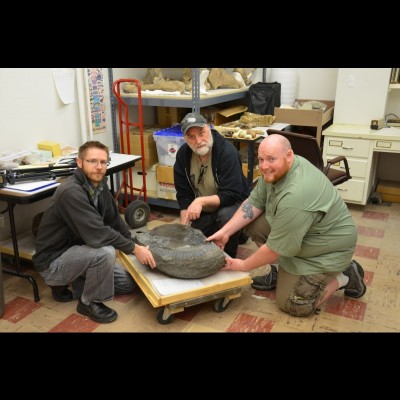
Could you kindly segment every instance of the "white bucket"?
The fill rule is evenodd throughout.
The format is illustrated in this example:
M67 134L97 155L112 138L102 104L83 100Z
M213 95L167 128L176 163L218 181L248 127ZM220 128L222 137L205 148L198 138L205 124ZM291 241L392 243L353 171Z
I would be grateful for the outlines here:
M272 68L271 73L270 82L277 82L281 83L281 105L285 105L294 106L297 90L297 85L298 73L297 68Z

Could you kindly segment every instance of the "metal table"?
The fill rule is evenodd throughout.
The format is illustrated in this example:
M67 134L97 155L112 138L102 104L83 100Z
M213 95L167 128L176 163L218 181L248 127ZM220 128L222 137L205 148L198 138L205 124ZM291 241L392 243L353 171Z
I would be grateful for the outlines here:
M40 300L38 288L36 281L32 276L21 271L21 262L18 248L17 231L15 222L14 209L17 204L23 205L26 204L30 204L52 196L58 185L48 186L37 191L27 192L17 192L12 190L12 184L8 188L0 189L0 201L3 201L7 203L7 208L1 212L3 213L8 211L9 217L15 267L15 270L13 269L3 267L2 269L4 273L10 274L29 280L33 287L34 299L36 303ZM117 153L111 153L111 161L106 173L107 176L110 176L111 190L114 192L113 174L120 172L134 166L136 162L140 160L141 156L121 154Z

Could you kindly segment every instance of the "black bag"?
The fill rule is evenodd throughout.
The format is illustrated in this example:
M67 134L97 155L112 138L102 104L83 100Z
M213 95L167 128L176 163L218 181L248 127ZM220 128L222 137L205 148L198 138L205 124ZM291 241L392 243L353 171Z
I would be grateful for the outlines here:
M265 115L274 115L274 107L280 107L281 103L281 84L278 82L258 82L258 83L250 85L249 90L248 111L256 114Z

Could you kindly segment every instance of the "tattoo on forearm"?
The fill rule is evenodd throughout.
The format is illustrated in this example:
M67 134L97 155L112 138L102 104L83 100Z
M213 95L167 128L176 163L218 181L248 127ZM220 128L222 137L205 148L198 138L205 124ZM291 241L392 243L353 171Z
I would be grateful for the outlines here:
M253 207L252 205L247 202L249 201L245 201L242 206L243 216L244 219L253 219L254 216Z

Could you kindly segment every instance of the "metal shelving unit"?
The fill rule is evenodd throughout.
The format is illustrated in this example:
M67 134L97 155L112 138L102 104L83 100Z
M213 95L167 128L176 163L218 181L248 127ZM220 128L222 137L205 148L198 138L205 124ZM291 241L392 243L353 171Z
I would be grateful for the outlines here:
M217 92L214 94L210 94L199 97L193 94L193 96L188 95L172 96L165 95L161 96L153 96L145 94L142 94L142 106L154 106L192 108L198 107L198 110L203 107L233 100L244 98L247 96L248 88L244 89L220 89L210 92ZM138 100L136 95L123 94L123 96L126 103L133 106L138 105ZM115 103L116 99L112 97L112 101Z
M173 107L192 108L193 112L198 112L200 108L229 101L246 98L248 92L248 88L238 89L220 89L211 91L206 95L200 95L199 81L200 73L200 68L192 68L192 75L193 79L192 82L193 86L192 95L168 96L169 95L157 96L142 94L142 106L165 107ZM109 68L110 95L111 97L112 117L114 151L119 151L118 145L117 122L115 117L117 100L112 93L112 85L114 81L113 76L112 68ZM126 104L132 106L138 106L138 95L124 94L123 98Z
M146 94L142 94L142 106L163 107L175 107L192 108L195 112L200 110L201 107L205 107L220 103L224 103L228 101L246 98L248 91L247 87L243 89L218 89L209 91L209 94L201 96L193 90L191 95L170 96L166 95L160 96L155 96ZM125 103L131 106L138 106L138 97L134 94L125 94L123 95ZM115 97L111 98L112 103L116 103Z
M202 107L228 102L234 100L246 98L248 93L248 87L240 89L221 89L208 91L207 95L200 95L200 68L192 68L192 95L171 96L167 95L159 96L142 94L141 99L142 106L163 107L173 107L190 108L195 112L199 112ZM114 151L120 152L117 127L116 110L118 99L113 95L112 86L114 81L112 68L108 68L108 73L110 88L113 139ZM148 198L147 203L157 205L173 208L177 208L177 202L173 200L169 200L157 198ZM135 94L125 94L121 95L125 103L130 106L138 106L138 96ZM263 80L265 79L263 72Z

